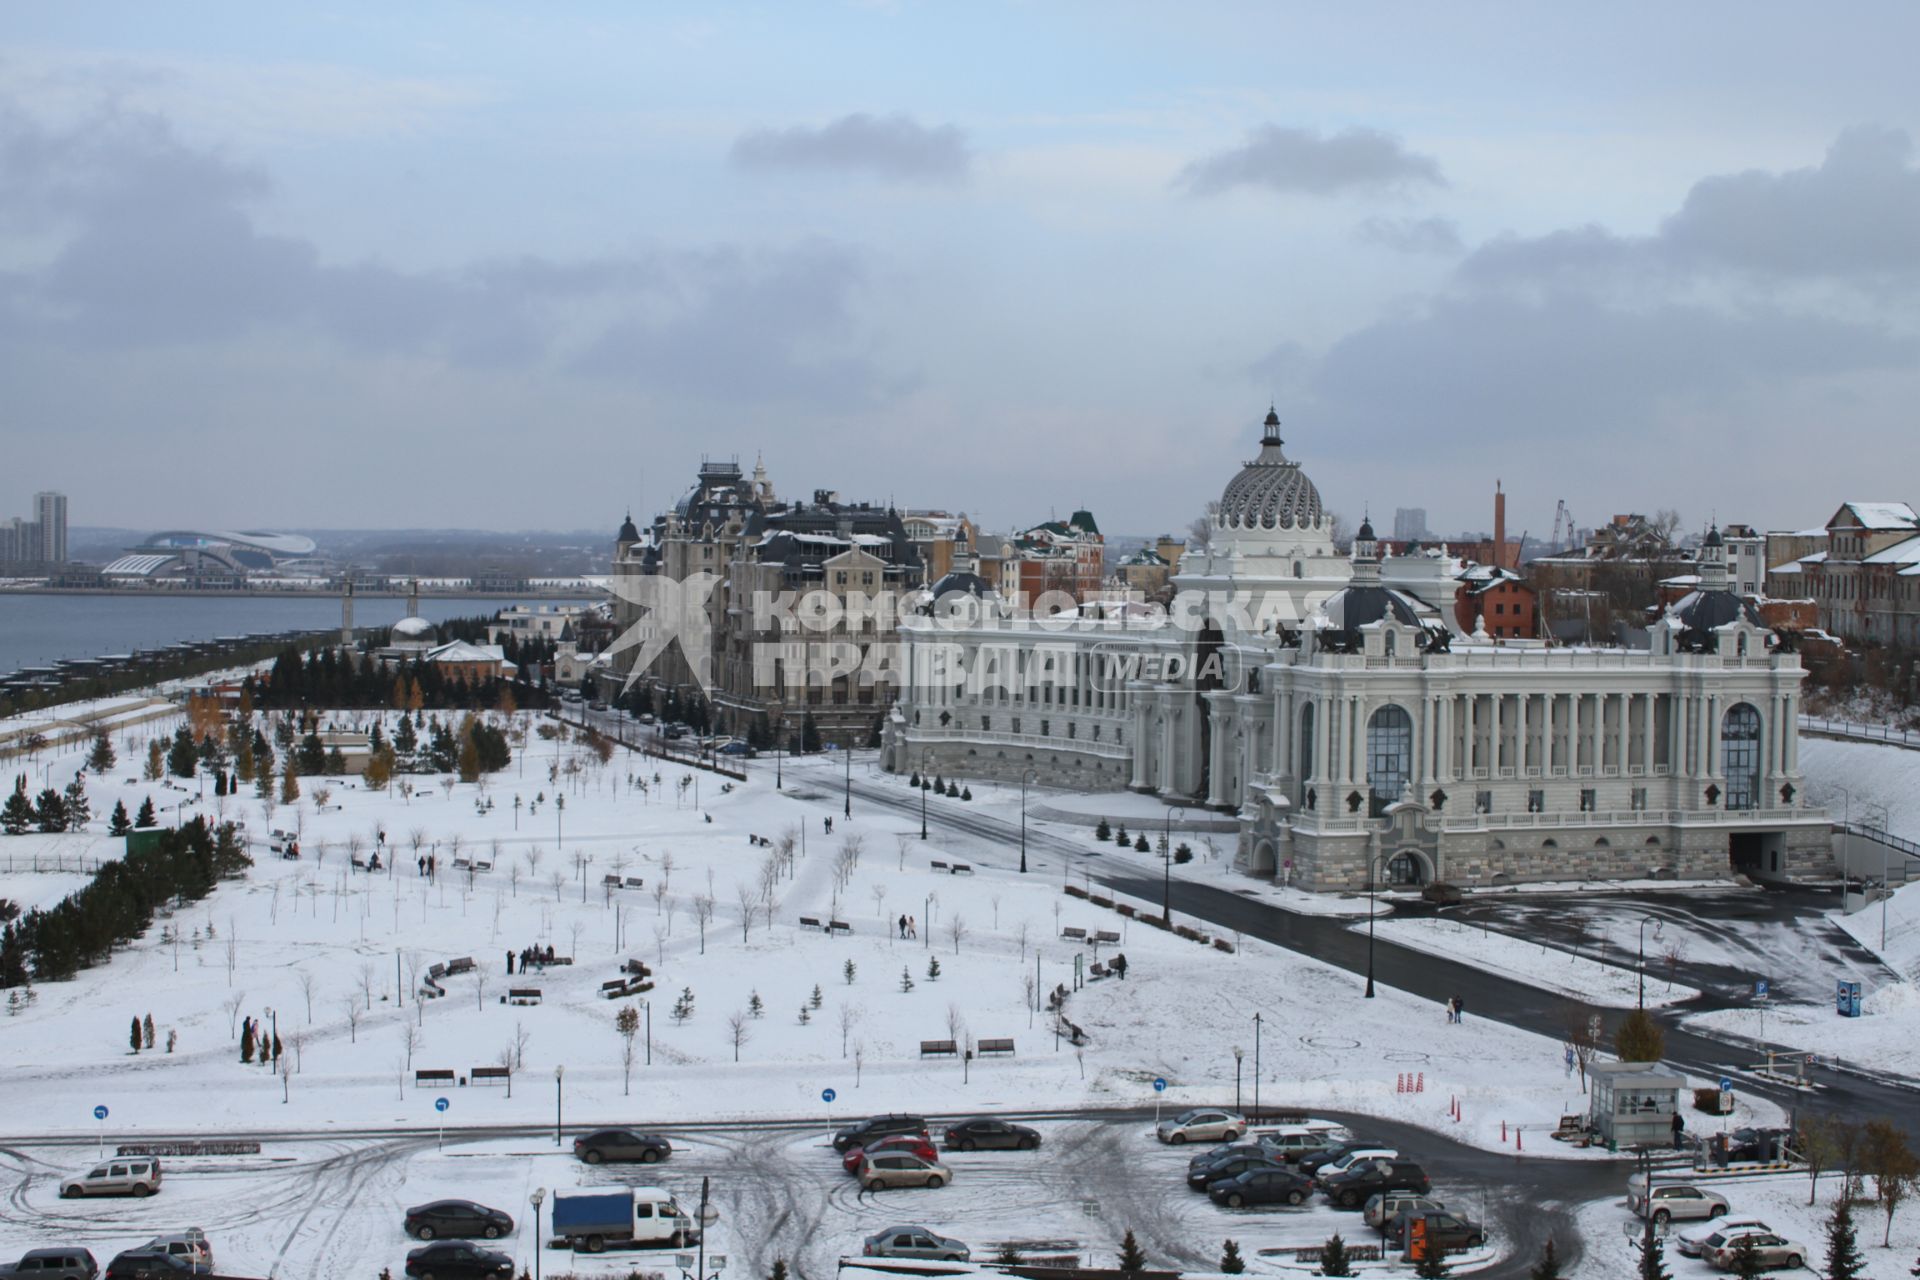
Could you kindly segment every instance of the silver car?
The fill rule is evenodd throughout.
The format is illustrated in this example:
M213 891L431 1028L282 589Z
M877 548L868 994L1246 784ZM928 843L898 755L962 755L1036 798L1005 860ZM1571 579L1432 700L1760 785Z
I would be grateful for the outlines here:
M1441 1202L1426 1196L1404 1191L1388 1191L1374 1194L1366 1202L1363 1214L1365 1224L1377 1230L1391 1223L1403 1212L1412 1215L1444 1212L1446 1206Z
M939 1188L952 1180L952 1170L937 1160L930 1161L906 1152L884 1152L878 1155L862 1158L856 1174L860 1185L870 1191L907 1187Z
M159 1189L162 1179L160 1161L149 1157L116 1159L100 1164L85 1174L64 1179L59 1188L63 1198L73 1198L89 1195L130 1195L141 1197L151 1195Z
M1628 1207L1635 1215L1655 1221L1711 1219L1723 1216L1729 1209L1728 1201L1716 1193L1685 1183L1654 1184L1649 1197L1646 1181L1638 1174L1629 1179Z
M938 1234L922 1226L894 1226L866 1237L863 1242L863 1255L870 1257L903 1258L956 1262L970 1262L970 1249L964 1243Z
M1160 1122L1156 1129L1156 1135L1162 1143L1179 1144L1202 1141L1213 1142L1235 1142L1247 1131L1247 1121L1240 1115L1223 1109L1195 1108Z

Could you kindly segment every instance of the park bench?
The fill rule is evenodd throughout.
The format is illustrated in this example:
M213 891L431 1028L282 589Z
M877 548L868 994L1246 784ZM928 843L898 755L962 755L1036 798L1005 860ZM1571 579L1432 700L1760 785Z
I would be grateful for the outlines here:
M832 920L827 923L826 928L829 933L852 933L852 928L850 922Z
M945 861L930 861L930 868L936 870L949 870L948 865Z
M650 976L651 970L641 961L637 959L629 959L623 963L622 972L644 978Z
M636 889L640 889L644 887L644 879L640 877L629 876L625 878L624 884L626 888Z
M1015 1054L1015 1041L1011 1038L996 1038L992 1039L981 1039L977 1042L976 1051L980 1056L1003 1054L1011 1056Z
M970 864L958 863L953 863L950 868L950 874L963 874L973 875L973 869Z
M1071 941L1085 941L1087 937L1086 929L1079 927L1065 927L1062 931L1062 938Z
M819 929L823 927L821 921L816 918L802 916L798 918L799 927Z
M617 978L602 983L600 989L603 995L614 989L624 990L628 982L627 978Z
M922 1040L920 1044L920 1053L922 1057L933 1056L958 1056L958 1048L954 1040Z
M1121 942L1121 936L1118 932L1101 930L1096 932L1093 936L1093 942L1104 944Z
M456 1078L455 1072L450 1069L421 1069L415 1071L416 1085L437 1084L453 1084Z
M1380 1245L1349 1244L1345 1247L1347 1257L1354 1260L1379 1261L1382 1257L1382 1250ZM1323 1250L1322 1246L1313 1246L1294 1250L1294 1260L1299 1263L1316 1263L1322 1260Z
M474 970L476 966L475 961L470 957L461 957L448 962L445 972L447 976L455 976Z
M367 870L368 865L366 859L355 856L350 858L351 866L357 870Z
M453 869L458 870L470 869L472 865L471 860L463 857L455 857L452 862Z
M510 988L507 996L503 998L506 1002L515 1005L537 1005L541 1003L542 995L541 989L535 988Z
M430 965L427 976L429 980L436 980L446 974L447 970L447 965L437 962Z
M489 860L475 859L472 864L473 870L481 872L491 871L493 867L493 863Z
M1096 960L1089 968L1089 977L1093 980L1099 980L1108 977L1111 971L1102 964Z
M510 1084L511 1068L497 1065L493 1066L476 1066L470 1070L470 1081L474 1084L506 1082Z
M603 876L603 886L611 888L621 888L624 882L619 874L609 873Z

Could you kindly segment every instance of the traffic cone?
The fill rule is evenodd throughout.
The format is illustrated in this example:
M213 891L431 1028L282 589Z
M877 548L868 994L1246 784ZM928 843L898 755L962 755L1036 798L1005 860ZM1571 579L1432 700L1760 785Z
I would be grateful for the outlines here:
M1423 1071L1418 1074L1416 1086L1414 1092L1419 1093L1424 1092L1424 1073Z
M1523 1131L1519 1126L1515 1126L1515 1146L1517 1151L1523 1150Z
M1507 1123L1502 1119L1501 1126L1501 1140L1504 1146L1507 1140Z

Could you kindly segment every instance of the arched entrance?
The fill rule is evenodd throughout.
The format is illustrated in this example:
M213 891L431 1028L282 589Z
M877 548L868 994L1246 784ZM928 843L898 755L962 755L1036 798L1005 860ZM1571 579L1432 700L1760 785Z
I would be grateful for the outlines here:
M1413 730L1411 718L1405 710L1397 705L1387 704L1377 709L1368 720L1366 747L1367 780L1370 793L1369 815L1378 817L1401 798L1411 775L1412 764Z
M1403 849L1387 860L1383 868L1383 879L1389 887L1419 887L1431 881L1431 871L1425 856L1421 851L1413 849Z
M1761 717L1756 708L1747 703L1740 703L1729 709L1723 719L1721 738L1721 758L1726 781L1725 805L1728 810L1748 810L1757 807L1761 772Z

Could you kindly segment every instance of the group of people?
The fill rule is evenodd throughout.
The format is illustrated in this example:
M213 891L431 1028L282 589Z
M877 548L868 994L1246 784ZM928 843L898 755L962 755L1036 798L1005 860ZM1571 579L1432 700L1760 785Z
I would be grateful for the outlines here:
M910 938L917 938L917 920L912 916L903 914L899 918L897 924L899 937L903 939Z
M1452 1024L1457 1024L1464 1021L1464 1004L1462 999L1456 995L1448 998L1446 1006L1447 1012L1447 1021Z
M432 881L436 867L436 860L434 854L425 854L417 857L417 867L420 875Z
M522 973L527 972L530 965L544 965L554 963L555 953L553 946L549 945L544 948L537 946L522 949L518 954L519 968ZM507 973L510 977L514 973L515 953L510 951L507 954Z

